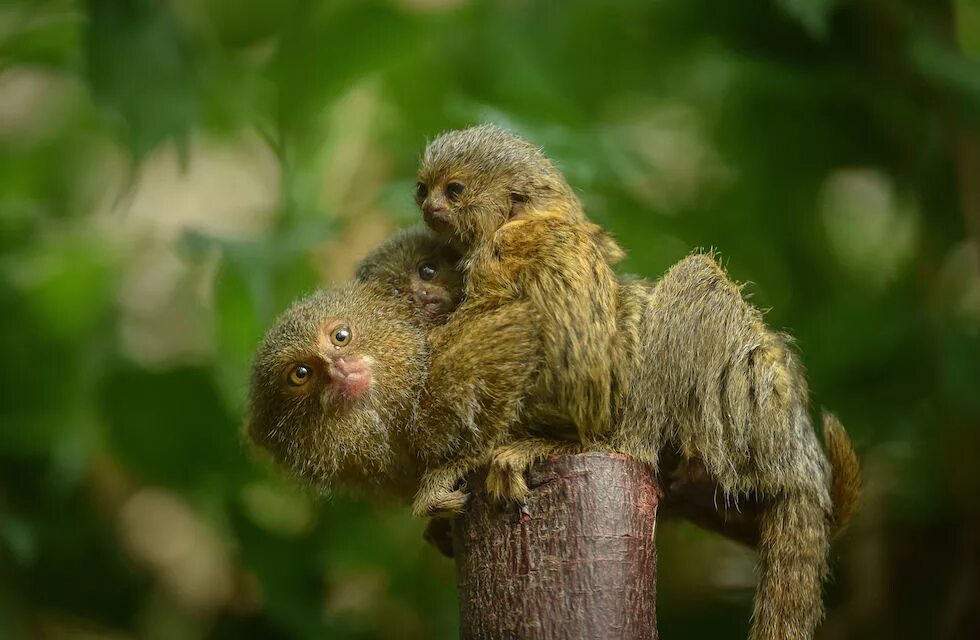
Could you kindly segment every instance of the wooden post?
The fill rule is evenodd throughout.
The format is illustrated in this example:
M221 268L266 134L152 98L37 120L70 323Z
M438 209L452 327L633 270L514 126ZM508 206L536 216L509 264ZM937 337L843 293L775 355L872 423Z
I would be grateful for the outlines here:
M657 639L655 611L656 560L654 533L660 489L648 467L617 454L586 453L554 457L535 465L528 475L530 494L525 506L491 504L483 490L482 477L470 482L471 498L464 514L453 523L453 545L457 569L460 615L460 636L463 640L532 639Z

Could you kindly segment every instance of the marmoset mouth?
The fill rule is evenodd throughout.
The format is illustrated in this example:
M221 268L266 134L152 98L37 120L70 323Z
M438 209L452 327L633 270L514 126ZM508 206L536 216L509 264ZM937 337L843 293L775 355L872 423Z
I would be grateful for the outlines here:
M423 210L423 219L425 223L429 228L438 233L455 235L455 229L447 220L445 214L446 209Z

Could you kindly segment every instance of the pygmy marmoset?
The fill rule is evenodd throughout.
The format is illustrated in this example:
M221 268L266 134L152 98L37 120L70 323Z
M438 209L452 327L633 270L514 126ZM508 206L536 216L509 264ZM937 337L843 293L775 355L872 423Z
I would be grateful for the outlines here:
M611 428L618 283L611 265L623 255L616 243L597 226L588 221L575 194L561 174L536 146L502 129L485 125L443 134L426 147L418 174L417 199L427 225L462 252L466 276L464 301L447 322L430 333L432 356L419 437L429 469L413 507L418 515L433 515L460 507L464 496L456 487L463 476L484 460L488 451L540 430L545 442L577 441L588 447ZM487 386L494 375L487 363L494 361L509 384Z
M624 289L634 293L628 324L634 325L633 353L653 353L661 371L637 370L622 407L607 446L659 465L667 493L665 505L694 520L759 547L761 572L754 637L773 638L808 631L820 616L819 596L829 535L846 523L857 496L858 466L844 431L832 418L824 421L830 473L804 411L782 438L765 430L784 427L779 416L767 413L775 406L771 394L791 392L797 407L806 394L806 385L781 337L771 332L710 257L696 255L682 261L656 284L624 280ZM254 366L250 435L298 474L321 485L335 483L361 490L379 490L407 501L423 474L417 456L421 448L413 425L425 383L428 351L413 308L418 298L391 298L392 287L368 282L319 293L287 310L267 338ZM527 436L495 452L495 462L509 473L521 472L528 461L565 445ZM365 264L384 263L398 256L408 283L419 261L383 245ZM718 403L725 403L724 413L747 422L717 424ZM781 460L768 462L758 449L764 445ZM789 388L769 386L788 371L797 376L780 381ZM415 229L393 240L398 241L425 233ZM713 506L715 488L726 499ZM645 302L641 294L652 289L653 295ZM502 379L500 369L486 374ZM753 406L761 395L771 399ZM728 503L742 499L741 509Z
M810 637L822 614L821 586L826 576L830 537L845 524L856 505L860 483L857 461L843 428L833 417L825 417L825 439L830 461L819 446L809 417L806 379L786 337L767 328L759 311L745 302L739 289L710 256L694 255L674 266L656 285L616 280L608 266L620 256L607 236L586 220L580 203L559 172L534 145L495 127L483 126L441 135L426 149L419 174L418 197L427 224L459 247L468 261L464 303L445 326L433 331L430 375L424 398L445 412L434 423L455 434L461 425L471 451L457 445L445 468L464 467L478 439L494 446L487 482L490 495L519 498L525 490L521 473L528 463L547 453L561 420L571 418L587 445L606 446L658 467L662 457L675 457L672 473L683 479L703 470L726 502L759 500L758 538L760 583L755 605L752 638ZM450 388L461 381L467 389L479 389L487 375L459 359L469 353L478 364L481 346L492 340L495 323L479 324L493 313L498 323L513 322L520 311L541 323L527 328L525 354L536 356L501 372L514 377L513 394L524 394L510 424L523 427L492 438L461 421L482 397ZM415 508L446 495L447 486L423 482ZM538 370L532 387L523 387L514 370L521 365ZM532 431L531 423L545 425L543 440L505 442ZM610 400L611 415L575 410L597 406L598 392ZM443 483L457 481L451 473L442 473ZM582 424L591 415L600 417L593 424ZM440 458L429 453L429 466Z
M361 261L356 270L356 277L359 281L379 283L388 287L392 295L401 298L412 311L418 314L423 325L434 325L445 321L450 313L459 305L463 294L463 275L458 266L461 256L453 247L421 225L397 231Z
M253 361L246 431L253 442L270 451L277 462L299 477L324 490L336 485L408 499L414 492L420 470L410 442L402 440L406 431L398 426L412 421L426 380L428 353L425 331L410 307L378 283L355 282L319 291L287 308L267 333Z
M421 293L420 262L412 250L379 250L359 271L363 286L340 295L322 293L286 312L258 355L253 376L252 435L302 476L383 488L404 497L420 484L415 506L419 513L453 513L466 502L457 482L475 467L490 461L488 488L499 497L521 497L525 466L552 451L570 447L585 415L563 406L561 384L544 373L557 357L563 374L576 362L585 365L579 374L607 387L608 425L589 432L592 447L618 450L655 466L681 514L758 546L760 575L752 634L756 640L810 636L822 613L821 591L830 536L847 522L860 491L857 461L844 430L833 418L825 418L826 457L816 440L808 414L806 379L785 337L770 330L712 258L696 254L680 262L657 283L607 277L609 264L619 258L615 243L585 219L574 193L540 152L511 135L482 134L475 146L450 137L449 154L426 154L419 193L425 216L467 257L466 299L443 327L438 324L459 299L454 279L437 294ZM337 318L364 341L352 346L356 358L321 349ZM312 392L290 396L291 375L305 362L324 362ZM586 269L596 267L601 300L597 310L583 304L582 292L593 291ZM705 487L717 488L723 510L707 505ZM371 381L364 391L357 372L367 367ZM752 506L729 524L727 513L739 513L738 502ZM375 298L387 294L399 303L392 307ZM386 333L382 324L415 330ZM320 407L299 401L320 394ZM342 367L355 360L353 382ZM453 153L466 159L459 171L451 159ZM558 265L572 264L571 283ZM477 172L497 163L507 170ZM515 169L512 158L530 159ZM518 144L516 151L496 147Z
M462 275L457 266L459 254L425 227L418 226L395 233L358 264L357 281L319 291L287 308L269 330L253 361L247 431L252 441L270 451L279 463L317 487L326 488L336 485L408 499L415 494L422 469L412 446L406 440L406 425L414 422L428 370L427 331L443 321L457 305L462 295Z

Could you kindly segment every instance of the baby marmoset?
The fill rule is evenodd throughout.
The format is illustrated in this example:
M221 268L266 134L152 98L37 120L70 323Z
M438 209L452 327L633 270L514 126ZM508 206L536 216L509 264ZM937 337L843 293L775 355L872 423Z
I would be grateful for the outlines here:
M397 231L358 264L356 275L358 280L364 282L374 282L388 286L392 295L402 298L410 309L418 314L423 323L434 325L445 321L450 313L459 305L463 294L463 275L457 266L461 258L459 252L425 228L418 226Z
M414 508L417 514L427 515L461 507L463 496L455 486L467 472L485 461L490 450L529 435L532 426L550 441L577 441L587 445L610 430L618 286L611 264L623 256L621 250L601 229L587 220L576 196L561 174L536 146L500 128L487 125L443 134L426 147L418 174L417 199L427 225L463 252L466 277L464 301L447 323L431 332L432 357L419 436L431 472L424 480Z

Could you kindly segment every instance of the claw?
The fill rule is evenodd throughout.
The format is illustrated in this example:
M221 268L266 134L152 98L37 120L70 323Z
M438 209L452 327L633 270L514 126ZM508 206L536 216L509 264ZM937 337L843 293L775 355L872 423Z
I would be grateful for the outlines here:
M445 492L434 497L427 503L416 504L414 510L417 515L424 517L433 517L452 518L462 512L469 500L469 494L459 490Z

